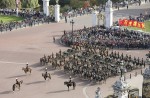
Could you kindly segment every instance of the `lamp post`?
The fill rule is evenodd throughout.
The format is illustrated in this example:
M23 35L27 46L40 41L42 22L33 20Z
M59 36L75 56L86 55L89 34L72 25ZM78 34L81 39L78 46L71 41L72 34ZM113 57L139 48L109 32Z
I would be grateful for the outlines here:
M72 20L70 22L72 25L72 35L73 33L73 26L75 22Z
M75 22L74 23L73 18L70 22L72 25L72 31L71 36L72 34L71 39L72 37L72 42L74 42L73 30L73 26Z
M18 16L18 8L19 0L16 0L16 16Z

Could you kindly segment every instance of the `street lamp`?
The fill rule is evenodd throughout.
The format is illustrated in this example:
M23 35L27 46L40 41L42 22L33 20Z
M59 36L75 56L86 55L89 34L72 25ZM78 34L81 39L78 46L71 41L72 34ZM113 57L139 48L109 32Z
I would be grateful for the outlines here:
M73 18L70 22L72 25L72 33L71 34L72 42L74 42L73 31L73 26L75 22L74 23Z
M18 16L18 8L19 0L16 0L16 16Z
M72 35L73 33L73 26L75 22L72 20L70 22L72 25Z

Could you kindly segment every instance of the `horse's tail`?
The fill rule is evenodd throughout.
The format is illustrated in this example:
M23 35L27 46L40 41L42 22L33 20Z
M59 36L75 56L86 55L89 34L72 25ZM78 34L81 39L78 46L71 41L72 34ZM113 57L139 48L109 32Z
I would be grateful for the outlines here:
M49 72L49 77L51 80L51 76Z
M65 80L64 85L67 85L69 83L66 81Z
M75 89L76 85L76 83L74 82L72 82L73 89Z
M24 70L24 67L21 69Z
M44 73L42 73L42 77L44 77Z
M76 86L76 83L74 82L72 82L74 87Z
M44 73L42 73L42 78L43 76L46 81L46 77Z
M29 71L30 69L30 74L32 70L30 67Z
M14 92L15 90L15 84L13 84L12 89Z
M21 85L23 82L23 80L21 80L20 83Z

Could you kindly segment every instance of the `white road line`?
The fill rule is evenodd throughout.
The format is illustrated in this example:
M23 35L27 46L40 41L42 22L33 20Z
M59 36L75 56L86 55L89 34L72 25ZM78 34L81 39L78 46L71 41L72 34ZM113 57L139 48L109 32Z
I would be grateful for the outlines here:
M15 64L25 64L27 63L23 63L11 62L4 61L0 61L0 63L6 63L10 64L8 63Z
M85 97L85 98L89 98L89 97L86 92L87 87L84 87L83 89L83 93Z

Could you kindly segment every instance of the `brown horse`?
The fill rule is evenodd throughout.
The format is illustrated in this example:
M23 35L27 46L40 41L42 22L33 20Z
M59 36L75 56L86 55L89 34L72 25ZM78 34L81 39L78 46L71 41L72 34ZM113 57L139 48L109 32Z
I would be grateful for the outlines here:
M16 88L19 90L20 90L20 86L23 82L23 80L19 81L19 84L16 84L18 83L13 84L12 89L14 92Z
M42 75L46 81L47 78L51 79L51 77L50 73L45 74L47 73L42 73Z
M69 92L69 87L72 86L73 86L74 91L75 90L76 84L75 82L70 82L66 81L65 80L64 85L67 85L68 89Z
M31 74L32 69L31 68L27 68L29 69L23 67L22 69L25 73L29 72Z

